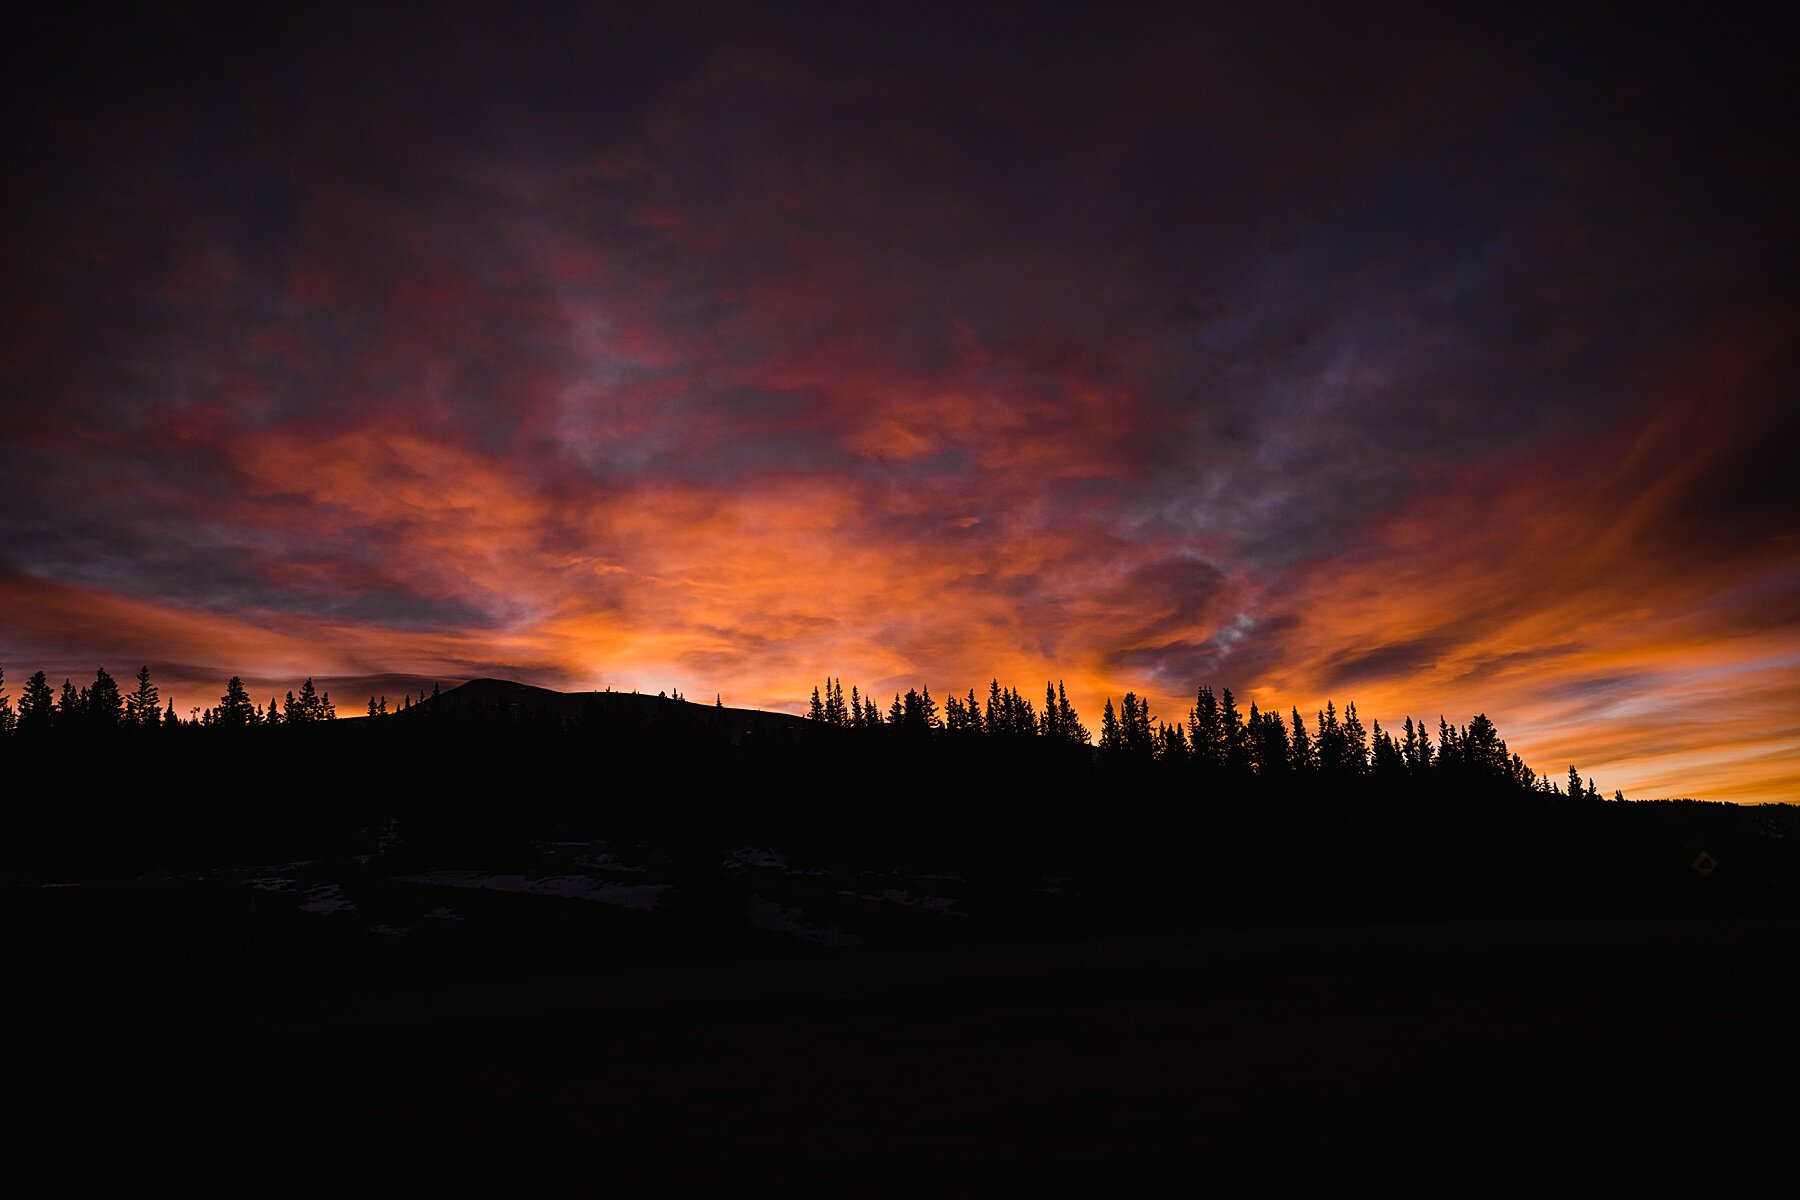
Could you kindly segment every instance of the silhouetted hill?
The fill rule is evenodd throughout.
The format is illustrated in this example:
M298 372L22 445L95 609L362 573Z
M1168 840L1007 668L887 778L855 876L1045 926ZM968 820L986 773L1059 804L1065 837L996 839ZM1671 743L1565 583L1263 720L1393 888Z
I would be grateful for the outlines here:
M792 714L705 704L659 695L610 691L562 692L502 679L482 678L469 681L397 714L416 719L437 709L447 713L487 713L532 714L572 720L597 714L610 719L631 713L648 724L668 716L724 724L734 744L759 727L768 732L784 730L802 736L819 732L817 725Z
M1069 880L1099 896L1250 906L1263 919L1330 913L1341 919L1443 919L1448 916L1647 913L1792 904L1800 889L1800 810L1606 801L1572 771L1566 792L1528 770L1482 714L1460 729L1441 720L1435 741L1409 722L1398 739L1328 705L1311 737L1252 706L1245 721L1229 693L1200 689L1188 727L1157 724L1134 695L1102 713L1098 746L1050 688L1037 715L1026 698L993 682L988 700L947 698L940 715L928 692L907 692L883 715L836 679L817 691L808 717L626 692L560 692L502 679L478 679L372 719L334 720L307 683L274 723L256 713L237 679L201 721L124 721L116 686L98 675L87 699L36 700L0 744L11 803L0 821L0 866L43 882L365 854L382 837L403 845L420 870L481 855L504 859L537 842L604 839L662 847L701 876L733 846L779 842L796 854L839 865L894 866L1003 881Z
M1571 778L1567 793L1536 783L1481 717L1425 749L1414 732L1364 751L1353 709L1307 742L1202 691L1186 749L1133 698L1103 714L1098 747L996 685L977 726L973 696L934 725L926 692L854 721L836 680L819 692L816 719L631 693L558 691L482 678L374 719L333 720L298 698L278 723L247 721L241 685L205 722L97 720L78 698L0 739L0 943L7 947L9 1010L33 1021L0 1055L14 1089L8 1129L38 1115L82 1138L155 1110L212 1131L238 1120L295 1129L321 1112L384 1131L394 1112L480 1139L509 1117L618 1131L664 1155L736 1145L915 1146L937 1155L1218 1153L1275 1138L1332 1173L1361 1148L1385 1181L1432 1148L1434 1186L1471 1163L1535 1169L1596 1130L1589 1167L1661 1179L1672 1146L1696 1128L1731 1131L1722 1160L1689 1146L1696 1170L1781 1141L1766 1081L1789 1077L1781 980L1800 914L1800 807L1608 801Z

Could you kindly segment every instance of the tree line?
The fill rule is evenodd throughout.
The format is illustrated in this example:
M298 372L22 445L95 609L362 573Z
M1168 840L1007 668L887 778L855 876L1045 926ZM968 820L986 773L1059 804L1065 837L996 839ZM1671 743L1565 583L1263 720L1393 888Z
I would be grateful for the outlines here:
M984 700L972 689L939 705L927 686L895 694L885 711L853 683L847 697L841 678L829 677L811 693L807 717L818 725L853 730L891 729L919 735L1029 737L1060 745L1089 748L1104 760L1147 763L1197 772L1217 788L1311 778L1386 782L1447 776L1474 777L1516 791L1599 800L1596 785L1571 765L1565 783L1533 771L1506 743L1484 712L1460 727L1439 716L1435 741L1425 722L1407 716L1397 736L1376 721L1366 729L1353 701L1340 711L1330 700L1309 725L1298 710L1263 712L1254 701L1244 713L1230 688L1199 687L1184 721L1167 722L1151 715L1148 699L1128 690L1118 703L1105 699L1097 741L1070 702L1063 683L1046 681L1041 709L1017 689L992 680ZM134 688L126 692L104 667L86 687L65 679L58 694L40 669L25 682L15 710L0 666L0 736L34 737L54 730L92 732L178 728L243 729L333 721L338 714L328 691L320 692L311 678L265 706L252 700L239 676L230 677L217 705L191 708L188 718L178 717L172 698L164 702L147 666L140 667ZM409 710L415 703L410 693L390 710L386 696L370 696L365 715L373 717ZM436 684L428 695L421 689L417 704L437 701Z
M151 731L191 726L209 728L246 728L336 720L337 712L328 692L320 693L309 676L298 693L288 691L283 701L271 696L267 708L252 701L240 677L231 676L217 705L191 708L188 718L178 717L172 696L165 704L146 664L139 670L134 688L126 693L105 667L97 670L93 683L78 688L66 677L58 693L53 691L43 670L29 676L20 694L16 711L6 690L4 666L0 664L0 735L37 736L51 731L92 733L130 730Z
M1604 803L1587 779L1540 777L1512 752L1485 713L1461 724L1404 720L1393 734L1349 704L1329 703L1308 719L1240 704L1234 692L1198 687L1180 720L1159 720L1150 700L1133 693L1106 702L1093 726L1054 682L1030 693L999 683L944 700L921 686L880 702L832 677L802 718L616 692L517 697L505 689L405 696L388 720L344 720L316 684L258 706L235 679L209 710L181 719L145 669L129 689L104 674L58 693L40 673L9 701L0 674L0 754L9 804L0 805L0 871L135 874L165 864L274 861L365 854L375 830L396 830L403 865L498 853L531 862L535 839L613 838L662 849L700 880L735 846L773 844L823 863L905 863L1007 879L1065 876L1116 892L1296 913L1338 913L1350 895L1400 917L1563 911L1683 903L1691 887L1726 888L1731 878L1791 888L1800 836L1790 815L1692 803ZM1727 866L1705 881L1692 865L1701 851Z
M984 704L972 688L964 698L953 695L940 707L926 687L896 694L885 713L854 684L846 700L841 678L830 677L812 691L807 718L823 725L860 730L891 728L926 734L1032 737L1093 748L1103 757L1192 768L1222 784L1314 776L1395 781L1439 774L1476 776L1525 792L1599 800L1596 784L1570 765L1566 793L1558 780L1537 773L1509 748L1485 712L1458 727L1440 715L1435 743L1426 723L1407 715L1397 736L1376 721L1366 729L1353 701L1340 712L1333 700L1317 712L1311 729L1295 706L1286 720L1278 711L1263 712L1253 701L1245 714L1230 688L1199 687L1185 721L1167 722L1151 716L1148 699L1127 691L1116 707L1111 696L1105 699L1097 745L1069 700L1063 683L1046 681L1042 709L1035 709L1030 698L992 679Z

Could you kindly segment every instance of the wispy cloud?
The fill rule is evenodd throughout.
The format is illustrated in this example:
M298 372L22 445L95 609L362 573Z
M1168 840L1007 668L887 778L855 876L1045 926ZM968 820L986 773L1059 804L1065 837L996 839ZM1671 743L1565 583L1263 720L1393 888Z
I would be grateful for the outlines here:
M1355 697L1371 716L1489 714L1542 767L1576 761L1608 787L1742 799L1795 797L1791 670L1800 646L1791 406L1796 348L1791 181L1769 174L1786 136L1754 108L1755 71L1682 99L1649 85L1679 31L1652 26L1573 56L1597 31L1580 21L1474 39L1450 28L1288 30L1163 10L1106 26L1046 15L1027 31L985 16L956 45L847 14L786 29L591 13L556 37L466 24L325 48L299 27L277 44L239 28L147 25L8 85L25 130L0 281L3 661L71 674L151 660L181 696L214 694L228 673L282 691L309 673L350 687L503 673L554 686L666 687L791 708L827 670L874 691L1062 678L1084 708L1131 687L1175 719L1204 682L1286 709ZM1769 712L1746 733L1726 712Z

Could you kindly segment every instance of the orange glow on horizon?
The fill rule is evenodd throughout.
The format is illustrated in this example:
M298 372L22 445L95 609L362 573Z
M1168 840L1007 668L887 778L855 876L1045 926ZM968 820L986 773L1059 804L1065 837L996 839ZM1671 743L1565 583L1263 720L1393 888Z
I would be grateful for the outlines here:
M1467 21L1313 22L1161 4L1092 15L966 21L965 37L865 15L718 18L580 5L550 33L525 22L374 20L362 55L316 19L285 29L150 11L117 29L68 24L16 75L13 200L0 255L0 656L12 695L35 670L78 683L148 665L180 711L216 702L232 674L263 704L312 676L347 715L375 696L488 676L574 691L611 686L797 712L828 675L885 701L917 685L941 699L1000 681L1041 704L1043 682L1061 680L1087 726L1128 690L1180 722L1203 684L1284 715L1355 701L1366 724L1488 716L1534 769L1561 779L1572 762L1608 794L1800 801L1800 471L1800 314L1789 128L1741 39L1653 21L1620 40L1600 13L1472 33Z
M303 566L277 556L266 569L293 587L390 588L476 607L488 622L447 632L245 611L222 616L14 574L0 579L17 640L98 658L123 680L141 660L162 661L157 680L179 705L215 703L225 675L240 674L257 700L317 680L442 679L497 673L556 688L722 693L731 705L795 711L828 673L886 705L891 694L924 684L941 700L1001 680L1039 703L1044 680L1062 680L1087 725L1097 729L1103 698L1137 690L1164 720L1184 721L1195 686L1235 686L1241 705L1312 715L1329 697L1394 730L1405 716L1462 723L1484 710L1533 767L1558 779L1571 761L1610 791L1751 801L1794 800L1800 793L1800 648L1790 625L1747 626L1717 600L1722 569L1745 604L1786 578L1792 551L1779 542L1703 573L1664 560L1655 535L1722 442L1705 420L1718 395L1680 396L1607 446L1498 461L1412 500L1369 529L1354 552L1302 564L1278 582L1207 575L1210 598L1197 605L1130 583L1136 570L1167 569L1167 549L1031 520L1030 483L997 476L1021 501L999 524L969 521L955 491L895 496L869 484L799 475L746 491L640 481L607 492L552 496L531 477L418 433L378 425L318 438L279 431L238 442L232 454L262 525L277 539L295 526L377 551L365 561ZM1222 646L1217 677L1164 687L1120 656L1211 639ZM1270 618L1286 630L1255 678L1235 667L1226 630L1248 639ZM346 716L366 703L362 691L334 697ZM1734 712L1774 717L1748 731ZM14 659L13 678L37 665Z

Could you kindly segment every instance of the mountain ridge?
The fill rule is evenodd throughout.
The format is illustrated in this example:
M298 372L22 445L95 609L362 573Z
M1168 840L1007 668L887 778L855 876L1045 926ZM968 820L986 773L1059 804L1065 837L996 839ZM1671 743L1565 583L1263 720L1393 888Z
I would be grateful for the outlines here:
M565 692L499 678L484 677L469 680L389 716L422 714L434 711L503 710L515 712L525 710L571 718L578 717L598 706L609 713L635 710L646 720L653 721L668 713L681 713L689 717L719 718L729 723L734 743L760 726L764 729L811 729L815 723L795 714L766 710L696 703L685 698L608 690Z

